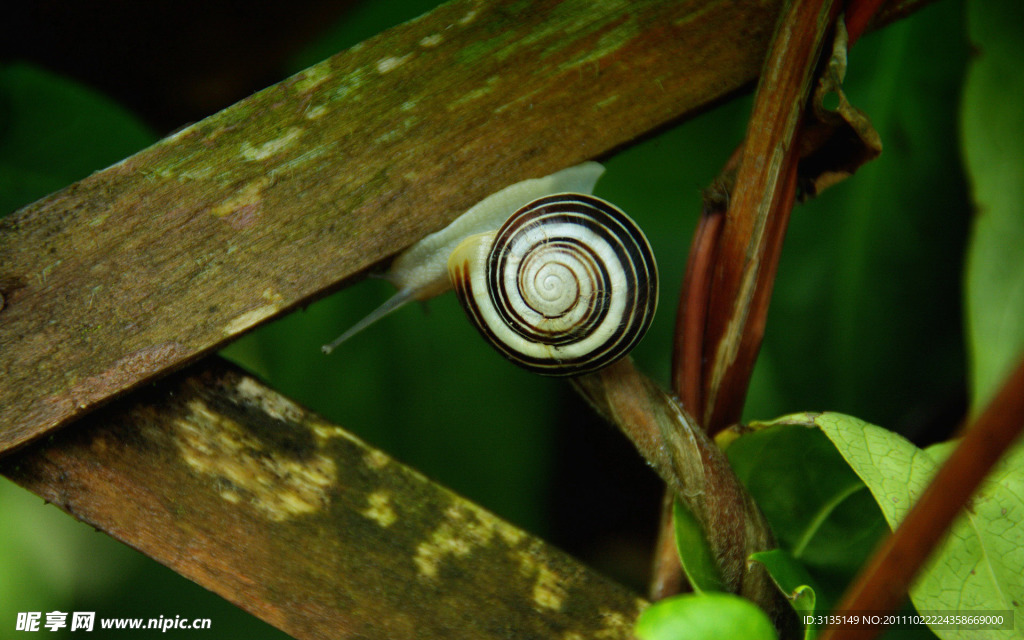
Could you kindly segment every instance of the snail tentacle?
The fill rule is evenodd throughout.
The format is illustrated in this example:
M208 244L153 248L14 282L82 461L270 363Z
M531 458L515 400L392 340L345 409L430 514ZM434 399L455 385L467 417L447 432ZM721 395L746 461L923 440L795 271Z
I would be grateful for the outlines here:
M322 350L325 354L329 354L341 344L367 327L401 307L414 298L414 291L404 288L388 299L381 305L350 328L330 343L322 346Z

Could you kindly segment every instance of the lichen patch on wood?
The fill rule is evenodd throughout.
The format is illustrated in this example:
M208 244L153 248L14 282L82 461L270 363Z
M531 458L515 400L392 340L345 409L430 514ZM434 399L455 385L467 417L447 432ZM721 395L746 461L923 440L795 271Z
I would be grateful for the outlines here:
M326 81L331 77L330 67L326 65L315 65L294 76L296 90L303 92L310 92Z
M532 592L533 598L537 605L543 608L554 610L560 610L564 604L567 594L560 577L545 565L531 562L523 566L536 568L536 576Z
M291 127L278 137L259 144L254 144L249 141L243 142L240 150L240 154L243 160L250 161L261 161L283 152L296 143L303 133L302 129L298 127Z
M398 517L391 505L391 498L389 493L385 491L375 491L367 496L368 507L360 513L366 517L376 522L383 527L388 527L396 521Z
M593 637L598 640L605 638L619 638L622 629L631 626L631 620L626 618L620 611L615 611L608 609L602 609L600 612L600 618L603 624L603 628L595 633ZM646 604L638 605L638 614Z
M305 111L304 116L307 120L314 120L320 118L328 112L328 108L322 104L308 107Z
M264 320L280 310L278 306L270 304L262 306L244 313L234 319L225 326L224 331L225 335L234 335L240 333Z
M415 563L421 576L427 578L436 578L443 563L448 557L461 558L469 555L477 548L489 546L496 535L508 545L514 545L523 538L523 533L482 509L471 509L467 503L453 503L445 512L443 521L416 549Z
M234 335L242 332L257 324L261 321L272 316L281 310L281 296L268 288L263 291L260 298L268 303L247 311L232 319L224 328L225 335Z
M363 459L367 467L376 470L381 469L389 463L391 459L388 455L379 450L371 449L366 454Z
M443 40L443 36L438 33L434 33L421 39L419 42L420 46L427 48L431 48L436 46L440 44Z
M295 403L279 394L271 392L265 387L257 383L253 378L243 377L234 388L239 398L255 406L272 418L288 422L296 422L302 419L306 414L305 410Z
M232 504L248 506L275 523L323 510L330 502L330 490L337 476L334 460L321 453L299 458L270 449L266 443L246 432L242 425L196 399L187 404L188 412L175 419L175 442L182 458L193 471L209 478L222 498Z
M391 56L380 59L376 64L377 71L382 74L392 71L400 66L410 58L411 54L407 54L400 56Z

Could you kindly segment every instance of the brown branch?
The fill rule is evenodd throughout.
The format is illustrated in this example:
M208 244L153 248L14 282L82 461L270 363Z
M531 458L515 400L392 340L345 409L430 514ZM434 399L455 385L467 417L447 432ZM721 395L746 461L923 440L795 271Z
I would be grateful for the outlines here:
M725 208L714 209L713 205L705 204L705 209L701 216L692 243L684 278L677 318L673 356L673 388L685 407L696 415L702 415L703 399L701 384L704 378L704 338L707 316L707 308L716 256L715 252L721 231Z
M444 224L486 194L522 178L543 175L584 159L604 154L672 120L690 116L748 84L759 72L779 3L651 1L631 6L628 13L607 13L606 4L554 11L552 2L454 0L415 20L386 32L232 106L91 177L0 221L0 363L5 383L0 388L0 453L25 443L158 376L191 362L256 326L324 294ZM928 2L911 0L901 10Z
M966 431L965 435L895 531L882 542L844 596L836 611L896 611L902 603L912 582L957 517L967 505L970 497L1002 456L1020 436L1024 426L1024 358L1006 380L1000 391ZM875 637L883 630L882 626L857 625L827 628L820 637L824 640L868 640Z
M638 596L593 572L571 558L420 475L228 365L212 359L88 416L75 426L5 457L0 465L3 474L81 520L104 531L297 638L338 640L346 638L503 639L514 629L516 636L559 640L567 637L629 639L637 613L646 605Z
M704 385L705 400L703 424L711 434L738 420L761 341L782 240L796 193L799 128L822 47L839 8L830 0L792 0L780 21L753 107L736 180L719 243L714 278L710 296L705 346L708 359Z
M673 389L692 414L710 418L705 402L708 392L704 385L709 382L705 345L714 344L706 333L715 268L720 272L729 269L729 265L719 265L717 249L721 240L723 218L732 200L740 160L746 158L745 145L741 144L732 155L718 178L705 194L704 210L693 238L679 300L672 361ZM778 178L788 191L769 218L767 249L762 259L767 266L763 279L758 282L762 297L760 303L751 307L752 321L745 326L742 341L747 344L749 364L729 374L734 376L732 401L736 405L728 413L729 418L738 417L760 343L777 261L798 177L798 165L789 159ZM657 599L675 593L681 586L682 577L672 544L671 496L668 492L663 510L654 564L651 597ZM850 45L863 33L883 4L884 0L861 0L848 3L846 7L852 24L848 29ZM782 143L791 144L802 155L816 153L835 128L835 123L817 127L812 131L797 126L791 133L793 138ZM855 149L848 151L854 159L842 158L832 165L818 163L817 169L823 172L832 171L834 176L849 175L860 164L877 156L880 143L866 144L867 150ZM802 105L805 96L786 95L787 88L771 85L779 76L765 76L759 91L759 100L778 100L783 104ZM798 37L811 39L823 37L822 30L796 27ZM866 120L858 112L856 125L869 130L861 138L874 134ZM821 179L816 174L801 177L808 184L816 184ZM758 170L770 181L773 167L765 165ZM778 48L771 55L786 56L791 54L786 48ZM785 70L792 61L785 59L778 63L770 63ZM768 131L763 127L751 127L750 133L762 134ZM844 119L854 126L845 113L843 118L832 118L842 126ZM804 65L817 64L813 59L804 58ZM711 425L711 433L725 425ZM762 136L762 142L773 144L769 138Z
M634 367L631 359L626 358L597 372L572 379L573 385L599 413L625 433L678 499L684 502L701 525L720 571L726 589L752 600L768 613L784 638L793 638L799 628L792 607L771 581L761 564L747 562L747 558L756 551L774 548L775 543L767 522L732 470L724 454L707 436L678 403Z

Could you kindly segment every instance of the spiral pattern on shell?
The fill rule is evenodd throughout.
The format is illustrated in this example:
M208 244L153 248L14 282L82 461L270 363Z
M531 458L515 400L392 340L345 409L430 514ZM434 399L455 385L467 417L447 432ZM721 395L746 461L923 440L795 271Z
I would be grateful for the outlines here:
M514 363L541 374L568 376L594 371L624 356L639 342L651 324L657 303L658 288L656 266L649 244L637 225L616 206L593 196L578 194L557 194L537 199L518 210L495 232L472 237L461 244L448 260L452 283L468 316L488 342Z

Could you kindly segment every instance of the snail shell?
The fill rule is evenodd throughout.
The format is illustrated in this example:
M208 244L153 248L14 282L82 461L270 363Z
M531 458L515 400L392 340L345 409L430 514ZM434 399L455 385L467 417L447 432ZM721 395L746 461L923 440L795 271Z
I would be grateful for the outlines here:
M425 300L455 286L466 313L488 341L514 363L545 375L578 375L604 366L627 354L649 328L657 303L657 274L652 252L642 232L627 215L606 201L589 195L605 168L594 162L587 162L542 178L521 181L490 195L440 231L425 237L395 259L385 277L399 288L397 294L322 350L328 353L357 332L412 300Z
M650 246L640 229L625 213L604 200L586 194L558 194L539 198L517 210L497 231L471 236L458 245L448 260L449 274L466 313L485 339L509 360L525 368L544 375L565 376L582 374L604 367L627 354L647 332L656 309L658 293L656 264Z

